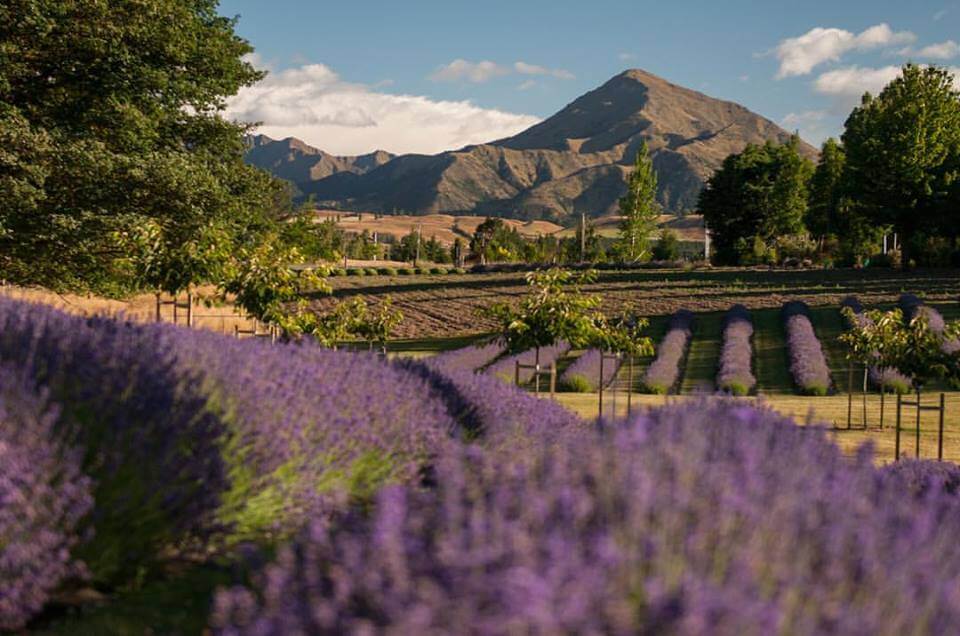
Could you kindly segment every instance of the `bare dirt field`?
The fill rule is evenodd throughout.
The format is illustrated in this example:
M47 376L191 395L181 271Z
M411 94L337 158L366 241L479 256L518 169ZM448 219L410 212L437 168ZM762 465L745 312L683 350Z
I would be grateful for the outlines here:
M906 273L880 269L858 270L847 269L819 270L723 269L716 268L689 271L677 270L600 271L596 282L586 287L585 292L601 295L604 310L610 312L630 311L645 316L667 315L681 308L701 312L722 312L737 302L752 308L780 308L786 300L803 300L813 307L836 305L847 295L856 294L865 305L894 303L902 292L912 292L931 301L956 301L960 293L960 270L918 270ZM313 301L319 310L328 308L337 300L360 295L375 304L389 295L406 316L397 333L400 338L424 338L451 337L483 332L492 328L494 323L479 315L479 310L495 302L516 300L527 291L523 273L433 276L376 276L331 278L335 296L314 296Z

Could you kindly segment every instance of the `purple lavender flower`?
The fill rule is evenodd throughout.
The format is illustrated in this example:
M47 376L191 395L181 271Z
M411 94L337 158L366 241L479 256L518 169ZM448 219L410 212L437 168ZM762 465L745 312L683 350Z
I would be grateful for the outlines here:
M621 360L608 358L603 361L603 373L601 379L601 357L605 354L599 349L590 349L582 353L564 372L558 381L561 386L570 391L590 393L588 392L596 392L601 384L605 387L612 382L621 366Z
M644 386L650 393L667 394L676 386L680 376L680 366L689 346L692 336L695 317L692 312L682 310L672 315L668 331L659 345L656 358L647 369L643 379Z
M502 353L504 348L502 342L497 339L488 343L480 345L472 344L466 347L441 353L431 359L433 366L453 370L463 370L476 371L487 365Z
M785 303L782 312L790 358L790 371L798 388L805 394L822 396L829 392L831 382L830 371L819 340L815 332L809 316L809 309L805 303L797 301Z
M757 382L752 372L752 339L753 333L752 316L747 308L739 304L733 306L725 315L723 327L723 340L717 377L718 389L737 395L746 395L752 391Z
M6 366L0 366L0 630L19 630L44 604L63 580L86 574L83 564L73 559L70 553L81 540L81 522L92 510L91 482L80 470L82 455L58 438L53 431L58 412L34 392L20 373Z
M899 305L903 313L906 320L911 321L919 315L923 315L926 318L929 329L934 333L941 334L946 330L946 322L940 312L935 309L924 304L923 301L913 294L902 294L899 300ZM954 339L944 341L942 347L943 351L949 354L957 353L960 349L960 340Z
M706 633L904 633L921 624L931 633L950 632L960 621L958 596L960 500L944 486L916 493L909 481L875 468L869 449L847 458L817 426L801 427L770 410L726 399L657 408L605 433L583 433L522 454L508 454L467 445L437 459L434 489L392 486L382 490L370 515L350 514L336 521L312 524L247 586L219 591L210 620L215 634L312 633Z

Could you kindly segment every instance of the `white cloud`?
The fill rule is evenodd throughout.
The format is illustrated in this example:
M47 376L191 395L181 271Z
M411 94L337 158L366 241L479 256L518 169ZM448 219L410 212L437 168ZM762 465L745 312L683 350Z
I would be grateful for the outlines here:
M531 79L523 81L518 87L518 90L527 90L532 88L536 86L537 82L534 80Z
M742 82L749 82L751 77L747 74L743 74L738 77L739 81Z
M945 8L936 12L932 17L934 21L939 21L949 13L949 8Z
M636 60L637 58L636 54L625 52L621 52L618 56L619 60L624 62Z
M514 70L518 73L524 75L545 75L554 77L559 79L570 80L575 79L575 76L569 71L562 69L550 69L542 66L530 64L520 61L514 63Z
M468 81L474 83L483 83L497 76L508 74L509 70L490 61L471 62L463 59L456 59L448 64L440 67L428 77L432 80L440 82L447 81Z
M376 91L367 86L343 81L333 70L323 64L312 64L272 74L255 86L244 88L228 102L226 114L229 118L247 122L262 122L257 131L275 138L294 136L333 154L352 155L383 149L397 153L434 153L513 135L540 121L537 117L478 107L468 101L438 101L422 96L390 94Z
M816 92L836 98L839 105L846 106L856 104L864 93L869 92L876 95L890 82L901 75L901 67L892 65L879 68L868 68L853 66L838 69L821 74L814 82L814 88ZM954 85L960 90L960 67L952 67L948 69L954 75Z
M821 122L828 117L827 111L821 110L811 110L797 113L792 112L786 115L781 121L781 125L786 128L795 128L812 123Z
M918 50L910 48L903 49L899 53L904 56L930 59L936 59L945 60L960 56L960 44L953 40L948 40L943 42L929 45Z
M816 66L828 62L838 62L845 53L852 51L863 51L885 46L908 44L915 41L916 36L908 31L894 32L885 22L871 27L858 34L842 29L817 27L800 36L783 40L773 51L780 63L776 78L780 79L791 76L810 74Z
M785 129L792 131L796 130L805 141L819 145L834 131L835 117L828 110L809 110L800 112L792 112L783 117L780 123Z

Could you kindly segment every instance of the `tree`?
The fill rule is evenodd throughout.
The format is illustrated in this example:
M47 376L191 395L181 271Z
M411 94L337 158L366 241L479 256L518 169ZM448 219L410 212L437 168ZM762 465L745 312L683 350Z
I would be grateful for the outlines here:
M822 249L823 243L828 236L837 235L839 224L840 208L843 197L843 175L845 160L844 148L832 137L823 142L820 159L810 181L808 206L805 221L806 227Z
M234 21L218 15L216 0L144 0L140 2L66 2L51 0L13 0L0 5L0 137L3 144L0 178L0 276L19 283L119 293L143 285L175 292L192 283L218 278L242 245L250 247L258 236L274 233L278 215L284 212L283 188L278 181L242 162L245 128L221 117L226 98L263 77L243 58L253 49L234 32Z
M960 93L954 86L954 78L948 69L907 64L903 67L901 75L886 86L875 99L868 92L847 120L842 138L847 157L845 175L850 190L876 225L893 224L901 238L903 267L909 267L913 239L918 231L938 225L949 213L950 198L955 195L960 172Z
M799 137L793 136L786 144L780 144L748 145L741 153L728 156L700 194L699 208L711 233L713 250L717 263L739 264L744 249L756 253L756 242L762 242L765 253L777 237L805 233L804 218L807 210L808 184L814 169L813 163L799 154Z
M633 171L628 181L626 195L619 200L620 214L624 217L621 222L619 251L627 261L635 262L649 257L649 243L650 237L656 229L660 209L656 201L657 183L657 176L648 153L647 143L643 141L637 153Z
M593 271L575 273L559 268L529 273L526 278L530 290L517 307L504 303L497 303L483 312L497 321L500 334L509 352L516 353L535 348L535 363L539 365L539 349L563 340L575 348L599 348L605 351L620 351L636 355L644 355L653 353L652 341L641 334L647 321L634 318L611 322L599 311L600 297L582 294L581 286L596 279Z
M676 232L666 227L661 233L660 237L653 249L653 259L661 261L677 261L680 257L679 240Z

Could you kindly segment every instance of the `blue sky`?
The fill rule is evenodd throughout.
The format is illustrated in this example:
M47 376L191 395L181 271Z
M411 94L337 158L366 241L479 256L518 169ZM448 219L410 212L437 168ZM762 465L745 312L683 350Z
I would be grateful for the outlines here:
M843 120L864 89L876 90L894 76L899 65L908 60L960 68L960 0L791 2L633 2L614 0L567 2L528 0L472 2L420 0L407 2L302 0L223 0L222 14L240 17L237 30L257 48L255 63L272 72L263 85L246 90L230 104L229 114L239 119L263 122L262 131L273 136L294 135L333 153L352 154L382 148L395 152L433 152L510 135L549 115L626 68L641 68L709 95L736 101L817 143L841 131Z

